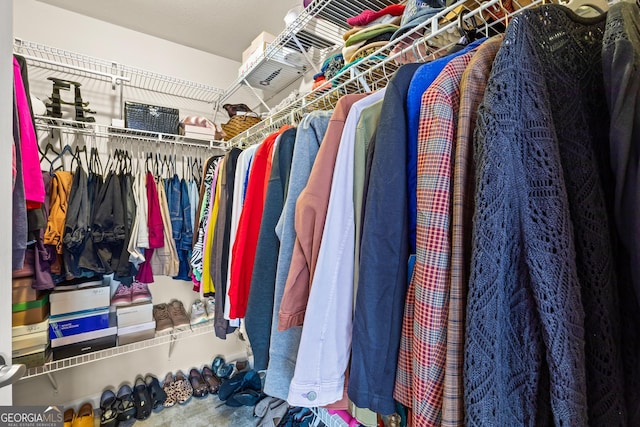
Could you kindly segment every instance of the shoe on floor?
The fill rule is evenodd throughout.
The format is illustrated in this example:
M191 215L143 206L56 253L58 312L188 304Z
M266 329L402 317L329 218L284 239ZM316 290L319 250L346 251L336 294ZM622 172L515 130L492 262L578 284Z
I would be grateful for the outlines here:
M193 396L200 398L206 397L209 393L209 389L208 385L200 373L197 369L194 368L190 370L189 378L193 391Z
M75 415L73 408L70 408L64 411L64 427L72 427L72 423Z
M207 320L207 313L205 309L205 305L203 303L200 299L196 299L191 305L191 309L190 324L194 325L208 321Z
M102 393L100 400L101 417L100 420L100 427L115 427L118 425L117 414L117 398L115 393L112 390L108 389Z
M71 426L74 427L94 427L94 414L92 405L89 403L84 403L80 408L77 413L74 417Z
M177 371L175 377L176 396L177 402L181 405L186 404L191 398L193 394L193 389L190 382L184 375L181 371Z
M117 400L116 404L118 425L119 427L123 425L123 423L128 422L131 420L135 420L136 408L134 399L133 395L133 391L129 385L125 384L120 387L117 394Z
M160 412L164 407L164 403L167 398L167 396L156 377L148 374L145 378L145 382L147 386L151 400L151 404L154 412Z
M176 385L174 377L172 373L168 373L165 378L162 387L163 390L166 395L166 398L163 404L164 408L168 408L174 406L177 402L177 394Z
M151 302L152 300L152 296L148 288L147 284L136 281L134 281L131 286L131 303L136 304L134 303Z
M205 300L205 306L208 320L213 320L215 317L215 299L210 297Z
M207 384L209 389L209 394L217 394L218 391L221 384L221 381L209 367L205 366L202 371L202 376Z
M142 377L137 377L135 381L134 387L133 391L136 408L136 416L135 416L137 420L144 420L148 418L151 414L152 410L152 403L150 395L146 384Z
M174 325L170 316L169 311L169 307L167 303L162 303L153 306L153 316L156 323L156 333L164 332L173 329Z
M132 288L123 284L119 284L114 294L111 298L111 306L126 306L131 305L132 301Z
M173 324L173 327L177 329L188 329L190 326L190 320L187 314L182 302L178 300L172 300L167 306L170 318Z

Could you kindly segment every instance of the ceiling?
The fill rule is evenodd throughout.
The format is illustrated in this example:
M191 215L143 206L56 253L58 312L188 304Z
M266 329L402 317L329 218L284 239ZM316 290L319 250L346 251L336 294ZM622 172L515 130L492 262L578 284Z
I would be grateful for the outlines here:
M242 52L260 32L266 31L274 35L279 34L285 27L283 19L289 9L302 4L302 0L108 0L38 0L42 2L117 25L237 61L241 61Z

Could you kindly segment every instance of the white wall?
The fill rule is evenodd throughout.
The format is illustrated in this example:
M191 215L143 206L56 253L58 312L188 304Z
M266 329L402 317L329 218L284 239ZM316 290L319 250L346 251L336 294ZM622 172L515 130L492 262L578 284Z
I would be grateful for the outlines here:
M99 58L117 61L126 65L222 88L227 87L237 75L238 62L233 61L77 14L32 0L14 0L13 5L14 37ZM117 387L123 382L133 382L136 375L150 373L163 377L167 372L210 364L214 356L220 354L231 360L246 356L246 346L233 334L225 342L207 334L177 342L172 357L168 358L168 345L124 355L55 373L59 388L55 391L45 376L21 381L13 387L14 403L19 405L36 404L75 404L86 399L96 401L104 387ZM110 85L81 78L83 85L83 99L91 102L91 107L98 111L96 118L98 122L109 123L112 117L118 117L120 101L117 91L112 91ZM188 307L197 296L191 289L191 284L161 277L150 287L156 303L178 298ZM180 108L181 115L201 113L211 117L213 112L210 105L202 103L190 103L143 91L128 91L124 98ZM50 94L52 85L45 79L55 73L29 67L31 93L42 98ZM10 259L4 251L5 240L0 249L0 277L9 277L3 269L5 260ZM11 187L5 183L10 166L0 168L4 172L0 178L0 191L7 191ZM7 324L1 320L9 311L0 308L0 324ZM10 300L4 297L0 288L0 303ZM12 158L6 154L0 156L3 161ZM5 341L0 329L0 344ZM99 146L105 155L105 145ZM0 127L4 132L10 125ZM4 213L10 215L10 209ZM70 95L63 95L64 100Z

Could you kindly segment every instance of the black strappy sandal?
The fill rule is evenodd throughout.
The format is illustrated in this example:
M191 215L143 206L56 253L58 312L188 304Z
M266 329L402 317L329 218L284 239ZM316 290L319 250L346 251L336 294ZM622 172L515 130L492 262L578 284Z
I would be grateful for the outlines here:
M135 417L136 413L136 408L131 387L127 385L122 385L117 394L116 408L117 410L117 419L119 423L122 422L127 421Z
M136 419L140 420L144 420L148 418L151 414L152 410L152 404L146 384L142 378L143 377L138 377L135 382L133 395L136 409Z
M145 380L147 387L151 400L151 404L154 412L159 412L164 408L164 404L168 396L160 385L159 380L155 377L151 375L147 375Z
M116 404L117 400L115 393L110 390L105 390L102 394L100 401L101 414L100 425L102 427L115 427L118 422L117 418L118 412L116 408Z

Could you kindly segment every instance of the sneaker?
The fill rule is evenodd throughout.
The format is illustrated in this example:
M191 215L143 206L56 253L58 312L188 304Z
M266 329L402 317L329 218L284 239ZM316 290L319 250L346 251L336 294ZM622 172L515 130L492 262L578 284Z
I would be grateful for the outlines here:
M209 319L207 317L207 313L205 310L205 306L201 300L197 298L191 306L191 312L190 325L194 325L205 322Z
M153 316L155 320L156 324L156 332L162 332L173 329L173 323L171 318L169 314L169 306L163 302L162 304L154 305L153 308Z
M173 300L167 305L170 318L173 324L174 328L184 328L190 326L190 320L187 314L182 302L178 300Z
M131 288L131 303L151 302L152 296L148 288L147 284L136 281L133 281Z
M124 306L131 305L132 301L132 288L121 284L117 288L115 293L111 298L111 305L116 306Z
M207 319L210 320L214 319L215 315L215 299L213 298L207 298L205 302L205 306L207 315Z

